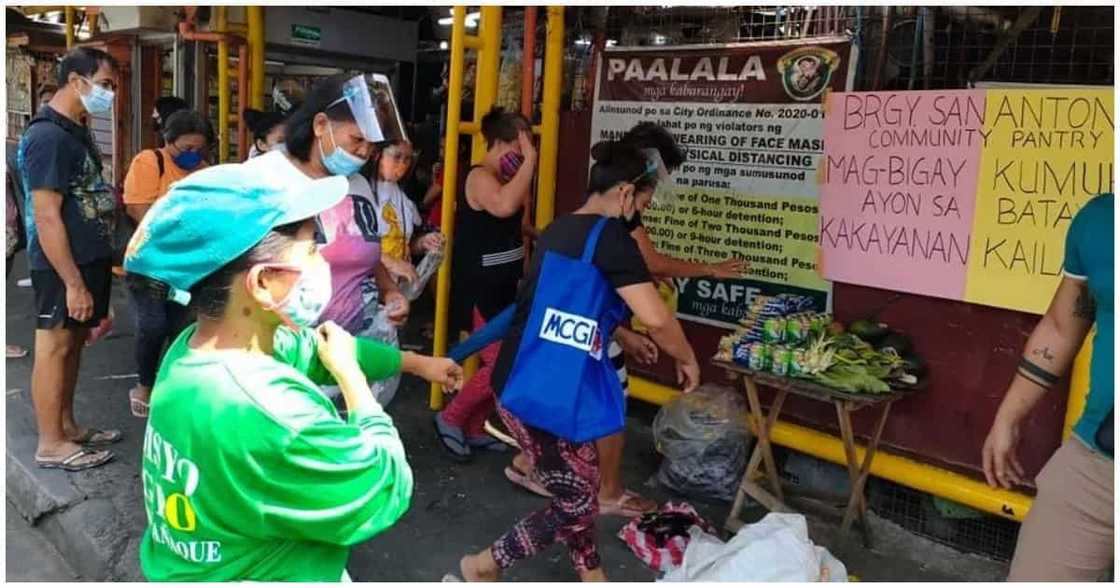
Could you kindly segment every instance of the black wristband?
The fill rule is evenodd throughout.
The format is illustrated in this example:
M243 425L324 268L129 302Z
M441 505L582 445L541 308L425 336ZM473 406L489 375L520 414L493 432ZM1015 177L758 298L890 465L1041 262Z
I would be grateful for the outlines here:
M1052 374L1036 364L1024 357L1020 360L1019 367L1020 371L1031 380L1045 387L1050 387L1057 383L1059 376Z

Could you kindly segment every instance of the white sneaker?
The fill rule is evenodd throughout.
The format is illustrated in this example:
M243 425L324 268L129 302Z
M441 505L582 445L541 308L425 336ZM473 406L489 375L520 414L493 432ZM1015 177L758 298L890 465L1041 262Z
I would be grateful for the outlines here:
M22 279L17 281L17 286L23 288L30 288L32 285L32 281L30 277Z

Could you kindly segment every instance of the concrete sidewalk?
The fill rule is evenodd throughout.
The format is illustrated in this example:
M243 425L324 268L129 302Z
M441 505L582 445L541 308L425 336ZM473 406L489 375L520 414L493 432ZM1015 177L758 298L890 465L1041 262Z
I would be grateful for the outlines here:
M118 287L113 294L117 318L114 335L86 350L75 402L76 413L82 425L123 430L126 439L113 447L117 459L105 466L74 475L35 467L36 428L29 392L31 357L7 362L7 497L22 517L40 531L82 579L140 581L137 545L146 525L139 472L144 421L128 414L127 390L135 383L132 325L124 291ZM502 474L510 455L485 454L466 466L447 461L432 431L431 413L427 408L427 385L406 376L390 410L404 439L416 481L411 510L392 529L353 549L348 570L355 581L438 581L446 572L456 572L460 556L488 545L523 516L543 506L544 500L513 487ZM842 559L852 573L867 581L1002 580L1003 566L913 536L888 523L876 519L877 549L867 550L832 539L834 525L810 518L812 537ZM629 487L660 500L679 500L651 482L659 461L652 442L652 407L636 405L629 422L624 476ZM655 576L614 536L626 521L608 517L599 524L599 543L607 577L617 581L651 581ZM31 290L15 287L16 278L27 275L21 260L7 286L8 342L31 346L34 328ZM517 581L576 581L564 549L557 545L534 559L516 564L503 579ZM718 523L725 518L729 505L692 501L702 515ZM422 309L417 309L413 325L423 324ZM763 516L758 509L746 513L751 521ZM404 341L418 341L414 333L405 333ZM220 443L223 432L215 431L215 441Z

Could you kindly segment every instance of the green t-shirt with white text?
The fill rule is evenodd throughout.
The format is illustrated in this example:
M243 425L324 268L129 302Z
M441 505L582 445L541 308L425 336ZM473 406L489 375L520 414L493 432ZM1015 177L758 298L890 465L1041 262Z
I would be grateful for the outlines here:
M277 329L273 357L241 351L194 351L187 345L196 328L192 326L180 335L165 355L154 387L144 442L141 474L148 525L139 548L142 573L152 581L337 581L342 577L351 545L367 540L395 523L408 509L414 481L399 435L389 416L378 407L349 414L345 422L318 386L335 383L317 356L314 332ZM381 380L400 371L400 352L379 343L357 339L358 361L368 380Z

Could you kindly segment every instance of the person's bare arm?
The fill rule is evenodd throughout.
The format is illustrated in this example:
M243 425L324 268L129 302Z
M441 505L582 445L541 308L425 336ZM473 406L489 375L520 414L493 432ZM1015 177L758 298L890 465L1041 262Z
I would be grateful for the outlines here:
M994 422L983 449L983 466L988 483L993 486L1010 487L1024 482L1024 471L1015 454L1019 436L1019 424L1058 379L1066 373L1083 343L1095 319L1095 304L1085 281L1064 276L1060 283L1048 310L1035 328L1027 342L1020 365L998 410Z
M406 322L410 311L410 304L407 298L403 294L384 263L391 259L384 256L374 269L374 277L380 291L382 303L395 310L387 316L391 321L399 327Z
M526 132L522 132L520 139L524 162L510 181L504 185L493 175L485 170L476 169L467 177L466 190L467 200L471 204L499 218L508 218L520 212L527 203L536 164L536 152Z
M68 236L61 212L63 195L53 190L34 190L32 194L33 198L33 214L39 241L45 256L66 287L69 316L75 320L84 322L92 316L93 310L92 296L87 289L78 267L73 258Z
M666 255L657 250L644 227L640 226L631 232L631 236L635 239L650 273L660 278L686 278L709 277L729 279L743 277L748 267L746 262L736 259L729 259L717 264L710 264L691 262Z
M665 304L650 281L617 289L617 291L634 314L637 319L645 325L650 336L659 347L677 361L678 381L682 386L684 392L691 392L699 383L699 368L694 351L686 339L680 323Z
M142 221L144 217L152 206L152 204L127 204L125 208L128 215L131 218L138 224Z

